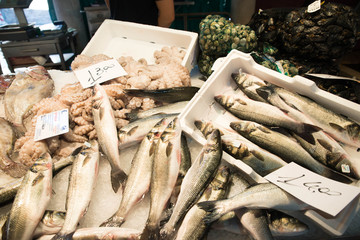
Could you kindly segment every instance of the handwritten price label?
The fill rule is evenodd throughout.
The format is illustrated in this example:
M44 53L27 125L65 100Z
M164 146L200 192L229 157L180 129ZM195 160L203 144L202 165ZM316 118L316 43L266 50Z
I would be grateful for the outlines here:
M321 0L317 0L315 1L309 5L308 6L308 10L306 10L310 13L316 12L316 11L320 10L321 6Z
M265 179L273 183L292 195L297 198L308 204L333 216L335 216L353 200L360 192L360 188L342 183L326 178L304 168L292 162L289 164L265 176Z
M86 68L78 70L75 70L74 73L77 78L80 82L83 88L87 88L93 86L97 83L101 83L121 76L127 75L127 73L126 72L116 60L117 59L113 59L105 61L90 66Z
M64 109L62 110L61 110L42 115L38 116L37 119L35 129L35 133L34 140L37 141L41 140L62 134L63 134L69 131L69 116L68 109Z

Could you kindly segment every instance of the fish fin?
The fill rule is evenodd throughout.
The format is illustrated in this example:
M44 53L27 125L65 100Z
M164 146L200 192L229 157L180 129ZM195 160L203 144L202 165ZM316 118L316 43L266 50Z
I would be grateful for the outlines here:
M130 121L128 122L132 122L139 119L138 115L139 111L132 111L129 113L125 113L126 120L127 119Z
M169 157L173 149L173 144L169 142L166 148L166 156Z
M75 156L80 153L83 147L84 146L81 146L77 148L71 153L71 156Z
M267 128L263 126L259 126L257 129L267 134L271 134L271 130L270 130Z
M235 101L242 105L247 105L247 103L246 102L242 100L237 98L236 100L235 98Z
M334 123L331 123L330 121L329 125L332 126L330 127L336 130L341 132L347 130L345 129L339 125Z
M36 176L36 177L32 182L32 186L34 186L40 182L44 179L44 176L41 172L40 174Z
M265 161L265 160L263 156L259 151L255 150L251 150L250 153L254 156L261 161Z
M125 180L126 182L127 177L126 173L120 169L119 170L115 172L112 169L111 174L111 181L112 187L115 193L117 193L118 189L119 189L121 184L125 185Z
M152 226L146 225L146 226L143 231L140 237L140 240L156 240L160 239L160 232L159 228L154 227Z
M322 130L320 127L316 126L311 124L303 123L302 131L297 133L298 135L306 141L313 145L315 144L315 140L312 134L314 132L316 132Z
M221 209L217 206L217 201L203 201L205 202L201 202L197 203L197 206L207 212L207 214L203 219L205 223L210 223L220 218L224 214Z
M124 217L118 217L115 215L111 217L101 224L100 227L121 227L121 226L125 221Z
M53 240L72 240L73 238L73 236L75 232L67 233L68 234L63 234L59 232L60 233L58 233L52 238L50 239Z
M265 100L267 100L273 92L271 88L268 86L263 86L261 87L256 89L257 94L262 98Z
M104 108L102 106L101 108L100 106L99 111L100 120L102 120L104 116L105 112Z
M327 168L326 167L325 172L322 173L322 175L328 178L341 182L346 184L350 184L354 182L355 181L346 176L331 169Z

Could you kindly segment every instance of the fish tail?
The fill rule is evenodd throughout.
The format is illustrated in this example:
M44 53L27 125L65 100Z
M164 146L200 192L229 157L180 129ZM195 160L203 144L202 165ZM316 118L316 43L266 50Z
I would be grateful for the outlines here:
M171 239L171 237L173 234L175 230L172 226L170 226L167 224L165 224L163 228L160 231L160 239L164 240L169 239Z
M321 130L323 130L319 127L311 124L303 123L301 126L300 130L297 133L298 135L306 141L313 145L315 144L315 140L313 135L312 134L312 133L317 132Z
M197 206L207 212L207 214L203 219L205 223L209 223L213 222L218 219L223 215L225 214L222 209L218 206L217 201L203 201L205 202L201 202L197 203Z
M341 182L347 184L353 183L355 181L349 177L335 171L330 169L326 168L324 172L320 175L324 175L322 176Z
M114 192L117 193L118 189L119 189L121 184L123 183L124 186L127 177L126 173L122 170L120 169L116 171L113 171L113 168L111 171L111 181L112 187Z
M100 227L121 227L121 225L125 222L125 218L124 217L120 217L115 216L111 217L101 224Z
M155 240L160 239L160 232L159 228L153 226L147 225L143 231L143 233L141 235L140 240Z
M72 240L73 238L73 236L75 232L70 232L72 233L61 234L63 233L57 233L53 238L52 236L51 240Z

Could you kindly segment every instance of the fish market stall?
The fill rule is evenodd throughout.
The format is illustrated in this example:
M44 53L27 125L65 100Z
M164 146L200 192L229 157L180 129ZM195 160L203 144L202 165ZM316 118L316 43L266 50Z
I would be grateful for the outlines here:
M360 108L358 104L319 89L314 83L300 76L292 78L257 64L248 52L233 50L217 63L208 79L203 81L196 65L198 34L181 31L110 20L106 20L83 51L72 63L72 71L47 70L40 66L31 67L18 74L3 95L0 114L2 154L0 166L2 170L0 191L3 237L9 239L58 239L62 237L102 239L110 235L122 239L200 239L205 236L209 239L332 239L359 236L359 192L360 166L358 160L360 143ZM325 195L347 195L336 212L316 206L282 188L271 181L271 174L292 165L293 162L322 177L336 181L330 190L316 183L307 187ZM255 40L250 28L237 29L243 37L249 36L254 48Z

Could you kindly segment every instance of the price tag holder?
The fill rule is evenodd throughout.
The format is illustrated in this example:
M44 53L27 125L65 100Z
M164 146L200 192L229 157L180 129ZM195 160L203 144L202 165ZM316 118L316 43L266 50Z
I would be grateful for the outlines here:
M335 216L351 202L360 192L360 188L335 181L324 177L315 173L292 162L289 164L271 173L264 178L278 186L295 197L316 208L333 216Z
M310 13L316 12L316 11L320 10L321 6L321 0L317 0L315 1L309 5L308 4L308 9L306 10Z
M93 86L97 83L101 83L121 76L127 75L126 71L122 68L122 66L118 63L116 59L110 59L90 66L86 68L78 70L75 70L74 73L77 78L81 84L83 88L87 88Z
M68 109L65 109L61 110L42 115L38 116L37 119L36 123L34 140L37 141L49 138L55 136L63 134L69 131L69 116Z

